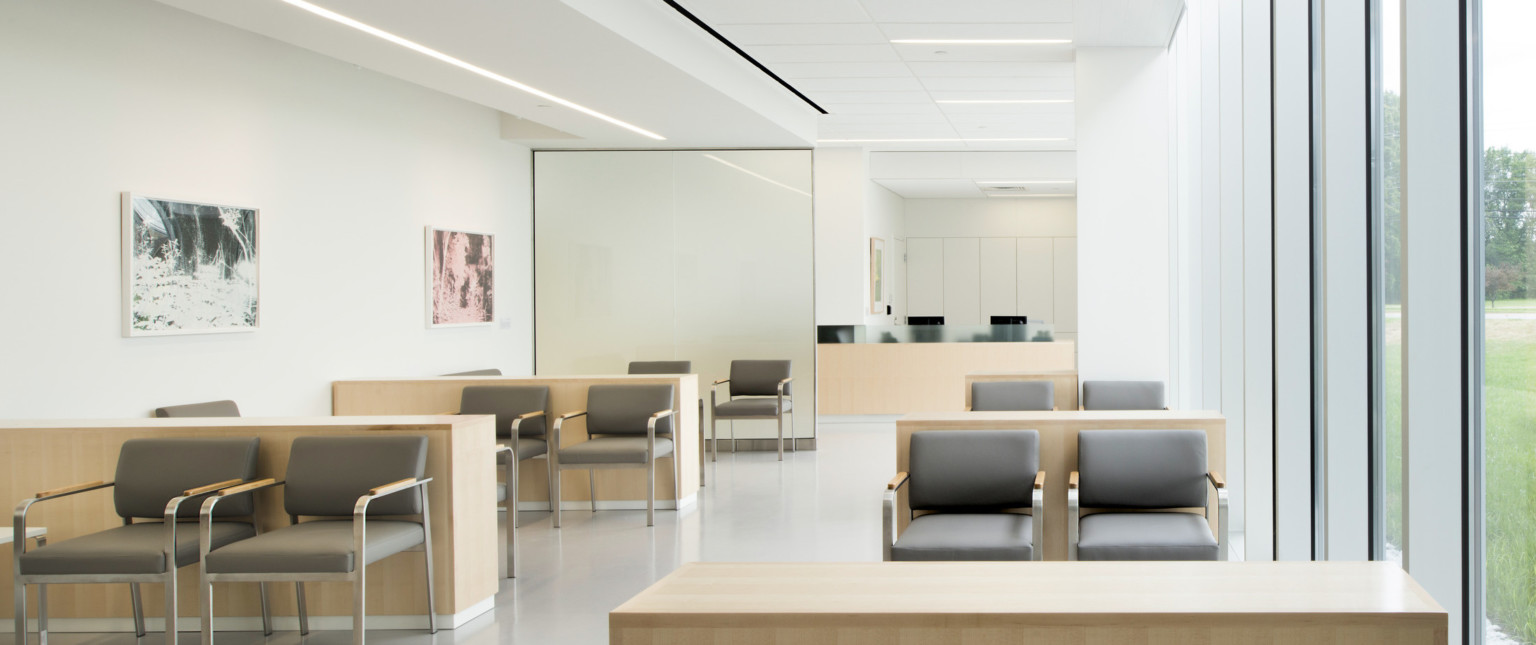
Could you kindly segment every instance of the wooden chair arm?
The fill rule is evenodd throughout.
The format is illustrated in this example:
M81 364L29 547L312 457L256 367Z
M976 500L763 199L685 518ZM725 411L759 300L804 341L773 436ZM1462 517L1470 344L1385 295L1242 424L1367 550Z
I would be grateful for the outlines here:
M906 483L908 480L908 472L899 472L887 483L887 490L895 490Z
M1078 471L1072 471L1069 476L1069 480L1068 485L1069 489L1077 489L1079 486L1079 475Z
M1035 490L1039 490L1043 489L1046 477L1045 471L1038 471L1034 480L1033 487Z
M34 496L37 498L44 498L61 496L84 491L93 488L109 485L109 483L103 480L95 480L97 481L86 482L64 487L39 492Z

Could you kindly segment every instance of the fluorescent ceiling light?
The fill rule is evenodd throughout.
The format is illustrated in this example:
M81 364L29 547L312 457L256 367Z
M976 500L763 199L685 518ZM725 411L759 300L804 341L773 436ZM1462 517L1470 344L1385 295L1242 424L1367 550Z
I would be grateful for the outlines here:
M656 140L667 140L663 136L527 85L404 38L303 0L281 0L288 4L327 19L374 36L486 78L528 93Z
M979 185L1005 185L1028 184L1073 184L1076 180L996 180L994 181L974 181Z
M812 194L803 190L793 187L772 179L725 160L712 154L703 154L704 157L712 160L769 183L803 195L812 198Z
M1072 103L1073 99L956 99L948 99L944 100L936 100L935 102L941 104L1061 104Z
M1048 198L1071 197L1075 197L1075 193L1047 194L1027 194L1005 193L999 193L985 192L988 197L1001 198Z
M930 138L928 139L819 139L817 143L962 143L985 142L1059 142L1068 141L1068 138L975 138L971 139L953 138Z
M942 44L965 45L1038 45L1071 44L1073 40L1067 39L894 39L889 42L896 44L921 44L925 45Z

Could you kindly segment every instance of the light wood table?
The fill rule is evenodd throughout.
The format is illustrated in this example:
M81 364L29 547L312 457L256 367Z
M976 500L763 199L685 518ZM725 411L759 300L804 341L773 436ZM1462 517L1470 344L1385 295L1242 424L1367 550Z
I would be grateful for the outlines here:
M47 528L43 527L31 526L26 529L25 535L25 539L30 539L45 538L47 534ZM14 542L14 527L10 526L0 527L0 544L9 544Z
M979 382L1021 381L1050 381L1053 385L1054 403L1058 411L1074 411L1079 409L1079 386L1078 373L1074 370L1063 370L1059 371L1010 371L976 372L966 374L963 382L964 410L969 410L972 405L972 384Z
M1210 411L1071 411L967 412L908 414L897 421L896 443L897 457L893 473L908 472L910 435L914 432L932 430L1029 429L1040 432L1040 467L1047 475L1044 491L1045 511L1044 558L1050 560L1066 560L1067 532L1066 512L1067 482L1070 472L1077 469L1077 433L1082 430L1119 429L1195 429L1206 431L1209 469L1226 474L1225 418L1218 412ZM908 485L898 492L898 529L905 529L909 518ZM1212 490L1209 498L1213 534L1216 529L1216 493Z
M891 563L746 564L696 563L684 566L609 613L610 645L794 643L798 645L926 645L1016 643L1107 645L1125 643L1148 645L1224 644L1444 645L1448 632L1448 615L1406 572L1387 562L1029 562L983 563L895 562Z
M657 509L673 509L693 503L700 485L702 447L699 440L698 375L617 375L530 377L492 376L336 380L332 386L333 415L422 414L458 411L463 388L473 385L530 385L550 387L548 428L560 414L586 409L588 387L597 384L673 384L677 414L674 442L674 456L659 459L655 492ZM646 504L646 471L642 469L600 469L595 471L599 509L644 509ZM518 469L520 507L525 510L547 510L549 493L547 459L535 459L522 462ZM588 510L591 491L587 474L579 469L562 472L563 509ZM562 428L562 443L566 446L587 440L585 416L569 420Z
M300 436L393 433L425 435L429 440L425 476L434 479L429 485L435 571L434 586L440 625L455 627L493 608L500 579L494 564L501 547L497 532L494 444L494 416L440 416L253 418L199 418L0 421L0 462L9 476L0 477L0 499L10 506L41 491L89 481L113 479L121 444L131 438L260 437L256 478L284 479L292 440ZM368 567L367 589L370 626L419 629L425 616L423 555L412 553L388 558ZM120 525L110 488L37 504L28 520L49 528L51 544ZM50 584L48 612L62 631L73 631L70 618L123 619L115 629L129 629L130 597L125 584ZM316 582L306 584L312 626L322 630L351 627L351 583ZM228 583L215 586L215 604L221 616L259 617L257 584ZM258 491L259 525L266 530L289 525L280 487ZM197 566L180 569L181 616L194 617L199 614ZM274 614L292 617L296 612L293 584L268 585ZM12 618L11 551L1 554L0 617ZM164 615L159 593L144 593L146 616ZM236 620L225 624L252 628L258 623ZM102 628L97 622L83 624L85 629Z
M1076 369L1076 344L1071 341L1050 342L896 343L817 344L817 410L819 414L901 414L913 412L964 411L965 394L959 387L967 374L984 371L1070 371Z

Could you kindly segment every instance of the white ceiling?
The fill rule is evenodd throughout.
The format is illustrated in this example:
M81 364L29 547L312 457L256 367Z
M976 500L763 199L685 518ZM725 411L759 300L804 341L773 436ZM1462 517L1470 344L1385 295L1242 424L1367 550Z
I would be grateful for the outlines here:
M868 170L871 180L905 198L916 199L939 198L975 198L1026 199L1076 196L1076 153L1072 151L954 151L932 152L906 151L874 151L869 154Z

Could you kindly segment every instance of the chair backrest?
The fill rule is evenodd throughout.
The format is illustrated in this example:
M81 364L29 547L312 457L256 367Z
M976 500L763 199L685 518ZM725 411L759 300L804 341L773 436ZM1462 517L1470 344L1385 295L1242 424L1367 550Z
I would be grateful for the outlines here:
M259 439L254 437L207 437L203 438L147 438L126 440L121 447L115 474L114 501L116 512L123 518L163 518L167 501L189 489L230 480L249 480L255 477ZM254 511L251 495L237 495L215 507L217 516L249 516ZM178 518L197 518L201 502L186 499L179 508Z
M975 411L1025 411L1052 410L1054 406L1054 384L1050 381L998 381L994 382L973 382L971 396L971 409Z
M1082 403L1084 410L1159 410L1165 408L1164 382L1160 381L1085 381L1082 386L1083 390Z
M1205 432L1196 430L1086 430L1078 433L1078 462L1080 502L1083 507L1124 508L1157 508L1202 507L1206 505L1207 446Z
M502 370L495 368L488 368L486 369L481 369L445 374L441 376L502 376Z
M941 431L920 431L912 434L909 447L909 500L913 510L997 510L1030 506L1034 480L1039 465L1039 436L1036 430L945 430Z
M353 515L355 502L372 488L409 478L423 477L428 444L426 436L383 433L364 435L326 436L307 436L295 438L291 445L284 489L285 510L291 515L340 517ZM417 492L401 492L370 502L368 515L408 515L422 512Z
M631 361L628 366L628 374L634 375L645 374L692 374L691 361Z
M647 384L643 385L594 385L589 387L587 406L587 427L589 435L646 435L649 417L657 412L674 408L674 387L670 384ZM674 415L660 420L656 426L656 434L671 434L673 426Z
M154 412L156 418L208 417L241 417L240 412L235 402L231 400L213 401L156 408Z
M545 386L467 386L462 390L459 414L491 414L496 416L496 433L498 437L512 437L511 427L517 416L531 412L544 411L546 417L535 417L524 421L519 428L519 436L537 436L546 434L546 422L548 415L549 387Z
M791 360L733 360L731 364L729 390L732 396L776 396L779 382L791 376ZM791 387L787 385L784 392L786 396L791 394Z

